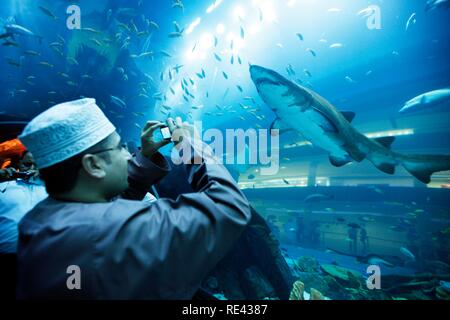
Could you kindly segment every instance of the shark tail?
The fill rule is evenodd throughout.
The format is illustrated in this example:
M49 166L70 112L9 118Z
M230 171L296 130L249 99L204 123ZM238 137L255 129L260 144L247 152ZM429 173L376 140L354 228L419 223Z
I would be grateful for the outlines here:
M450 155L403 155L400 161L404 168L412 175L422 182L426 184L430 183L432 174L436 172L445 171L450 170Z

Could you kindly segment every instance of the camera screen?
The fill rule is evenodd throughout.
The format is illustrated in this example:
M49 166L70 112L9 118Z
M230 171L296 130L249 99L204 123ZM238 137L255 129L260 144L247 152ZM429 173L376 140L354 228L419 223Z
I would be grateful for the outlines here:
M161 129L161 133L163 137L163 139L171 139L171 135L170 131L168 127L164 127L162 128Z

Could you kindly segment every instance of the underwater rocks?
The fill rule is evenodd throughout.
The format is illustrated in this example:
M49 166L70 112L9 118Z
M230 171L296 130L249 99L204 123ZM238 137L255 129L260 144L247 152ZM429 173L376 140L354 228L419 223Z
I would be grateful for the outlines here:
M320 265L316 259L312 257L300 257L298 260L299 268L308 271L303 271L296 274L297 283L293 288L291 294L295 295L297 291L302 290L307 294L308 291L312 293L316 294L315 289L327 298L334 300L391 300L393 297L383 290L369 290L366 285L366 282L362 275L353 270L329 264Z
M353 270L338 266L330 264L322 264L321 266L322 270L326 272L328 274L336 278L349 282L353 282L356 280L353 278L358 278L362 276L357 272Z
M303 272L313 273L318 272L320 267L318 262L315 258L311 257L303 256L296 261L296 263L300 271Z
M241 286L247 298L257 300L268 299L276 299L278 298L275 291L273 287L262 272L256 266L251 266L245 270L242 281L241 282Z
M436 292L435 293L437 298L443 300L450 300L450 292L445 289L445 288L441 286L436 288Z

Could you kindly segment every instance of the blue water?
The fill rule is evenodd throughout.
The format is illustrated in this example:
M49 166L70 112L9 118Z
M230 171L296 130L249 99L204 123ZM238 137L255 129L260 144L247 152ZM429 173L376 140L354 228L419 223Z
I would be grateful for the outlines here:
M404 116L397 113L405 102L425 92L450 87L450 9L440 8L426 12L424 0L363 1L359 0L303 0L217 1L215 10L206 13L214 1L185 1L183 10L172 7L171 1L121 0L75 1L81 10L81 30L70 30L66 25L68 1L58 0L5 0L0 2L0 36L4 25L15 23L28 29L36 35L5 38L0 46L0 116L6 115L26 121L55 104L83 97L93 97L118 129L124 141L139 143L140 129L148 119L164 120L169 116L180 116L189 121L202 121L203 129L269 128L275 116L259 97L249 73L249 64L256 64L275 70L292 81L303 84L323 96L340 110L353 111L357 114L353 124L360 132L389 134L393 130L410 130L409 134L397 135L392 149L408 153L450 154L450 106L429 110L419 115ZM376 221L365 223L370 237L377 238L372 248L377 253L402 257L399 247L407 247L420 259L427 261L437 260L448 264L450 259L448 188L450 184L450 172L436 173L428 186L417 181L400 168L393 177L380 172L367 162L339 168L331 167L325 152L315 147L285 147L303 139L290 133L280 139L280 171L274 176L262 177L259 165L234 167L241 172L238 180L253 205L264 217L275 216L275 223L280 229L279 240L295 259L303 255L315 256L320 263L335 262L363 273L366 266L355 263L352 257L323 255L324 250L332 244L346 251L347 223L358 222L358 217L368 217ZM321 228L338 217L345 217L345 221L332 226L335 230L320 243L298 243L293 235L285 231L297 232L294 218L305 214L305 208L311 210ZM381 29L368 29L366 18L357 13L371 5L380 9ZM399 219L411 219L418 243L413 249L405 231L392 233ZM332 194L334 200L306 206L302 199L313 193ZM407 274L422 271L398 267L388 272ZM169 37L178 27L183 30L181 37ZM121 107L112 102L111 95L126 103ZM201 20L195 28L188 28L197 18ZM287 74L288 65L296 74ZM186 87L191 95L183 93L182 86ZM414 14L410 24L406 29L407 20ZM434 253L427 257L425 250Z

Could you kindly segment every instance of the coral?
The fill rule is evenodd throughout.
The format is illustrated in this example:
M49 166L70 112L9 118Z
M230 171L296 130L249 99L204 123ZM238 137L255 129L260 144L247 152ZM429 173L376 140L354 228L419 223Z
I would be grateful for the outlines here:
M327 300L327 298L319 291L313 288L312 287L309 294L303 289L305 288L304 283L300 281L296 281L293 285L293 287L290 295L289 300Z
M304 296L303 298L304 292L304 286L303 282L299 281L295 281L293 285L293 288L290 295L289 300L304 300Z
M325 300L325 299L322 293L317 290L313 288L311 288L310 295L310 300Z

